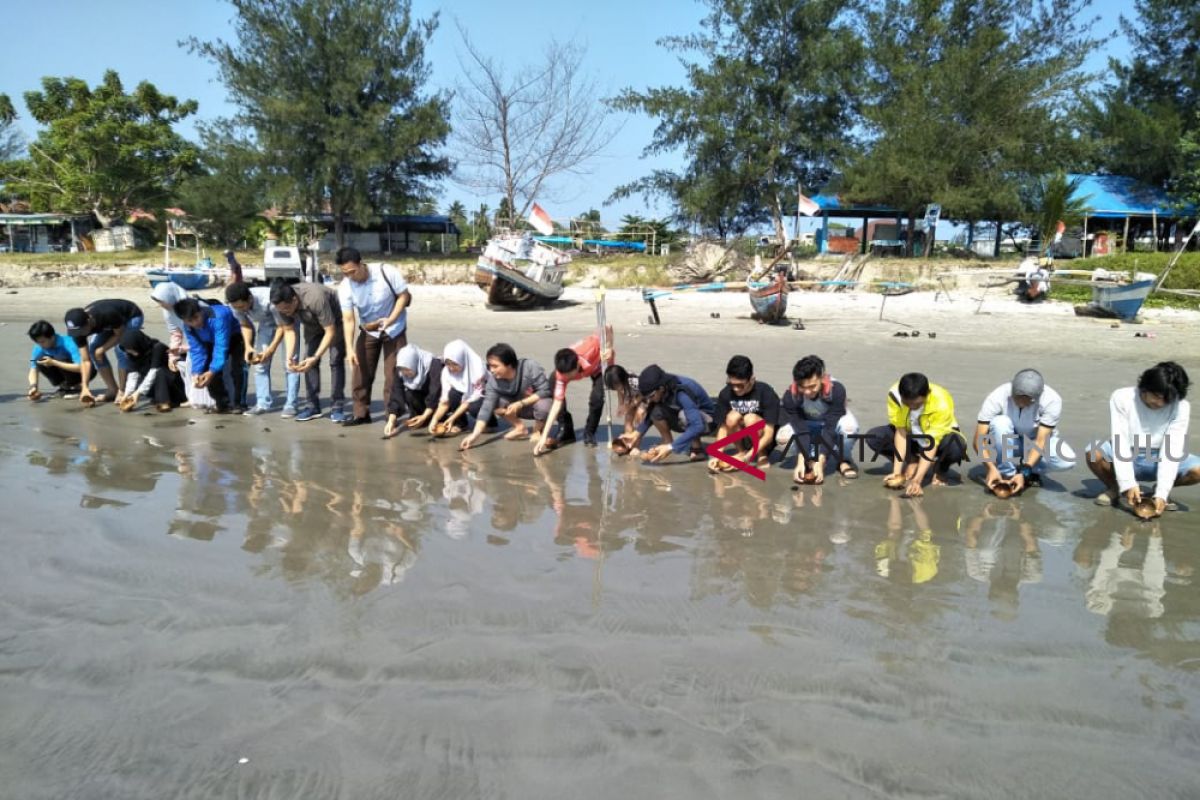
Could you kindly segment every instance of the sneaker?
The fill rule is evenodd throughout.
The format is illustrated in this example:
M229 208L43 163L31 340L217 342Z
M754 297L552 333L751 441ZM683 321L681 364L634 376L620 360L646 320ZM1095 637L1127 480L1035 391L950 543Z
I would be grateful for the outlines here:
M329 419L336 424L341 424L346 423L349 419L348 415L340 409L332 409L329 415Z
M306 408L298 413L295 417L296 422L304 422L319 418L323 415L321 411L310 408Z
M71 385L67 386L59 386L55 392L55 396L59 398L66 399L74 398L78 396L80 389L80 385Z
M295 407L285 406L282 410L280 417L286 419L293 418L297 416L297 411Z
M588 432L584 432L583 442L586 447L594 448L598 446L595 433Z
M205 409L205 413L211 415L229 415L234 410L228 406L213 406Z
M573 427L564 425L560 430L558 438L557 437L558 444L563 445L576 442L576 435Z
M248 416L258 416L270 413L271 409L259 406L255 406L247 409L243 412L243 415Z
M370 416L348 418L342 423L343 427L350 427L371 424L372 420Z

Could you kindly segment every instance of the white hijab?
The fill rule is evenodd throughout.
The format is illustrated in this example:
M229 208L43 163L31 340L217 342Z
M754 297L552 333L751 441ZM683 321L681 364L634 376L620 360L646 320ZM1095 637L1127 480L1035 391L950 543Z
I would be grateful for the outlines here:
M445 392L447 388L457 390L463 395L465 400L473 399L473 395L477 395L487 372L485 363L470 347L464 340L456 339L446 345L443 352L443 362L452 361L462 369L456 374L447 369L443 370L442 384Z
M424 385L434 355L412 344L408 344L399 351L397 358L397 367L411 370L416 374L411 378L401 376L407 388L417 390Z
M167 303L168 308L163 308L164 320L169 330L183 330L184 323L175 313L173 309L175 304L181 300L186 299L189 295L182 287L171 281L163 281L152 288L151 295L153 300Z

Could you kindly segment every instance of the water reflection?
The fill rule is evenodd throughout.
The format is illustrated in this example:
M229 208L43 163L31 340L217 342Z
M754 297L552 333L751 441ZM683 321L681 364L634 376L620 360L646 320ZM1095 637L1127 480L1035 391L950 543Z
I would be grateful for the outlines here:
M937 577L941 560L941 546L935 539L934 528L925 509L923 500L919 498L902 499L893 494L889 499L889 507L886 525L886 536L877 542L874 549L875 569L879 576L895 581L917 585L929 583Z
M993 605L994 614L1004 617L1014 617L1018 606L1020 585L1042 582L1044 570L1039 543L1032 523L1022 518L1026 504L993 499L984 504L982 512L966 521L961 527L964 561L969 578L988 585L988 596Z

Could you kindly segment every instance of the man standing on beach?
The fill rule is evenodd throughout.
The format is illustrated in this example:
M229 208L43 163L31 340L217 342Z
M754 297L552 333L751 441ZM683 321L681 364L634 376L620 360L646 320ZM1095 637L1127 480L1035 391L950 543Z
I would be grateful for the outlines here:
M369 414L372 388L381 353L384 360L384 398L390 397L395 376L396 354L407 344L406 329L407 307L412 299L404 278L396 267L384 264L363 265L358 249L343 246L336 254L335 262L341 269L343 278L337 290L341 308L344 340L351 348L348 356L352 369L353 417L344 422L345 427L371 423ZM356 315L359 333L356 337Z
M966 458L966 445L955 416L953 398L945 388L929 382L926 376L920 373L907 373L889 389L887 397L888 424L871 429L866 435L867 444L876 454L893 459L893 471L883 482L890 488L903 488L907 497L922 497L924 480L933 467L933 485L947 485L948 469Z
M144 321L143 312L135 303L122 299L100 299L83 308L73 308L66 312L65 321L67 332L81 350L86 349L89 357L81 360L81 379L80 402L87 403L96 402L88 386L94 370L98 371L106 387L106 399L120 401L128 367L128 360L119 345L122 335L127 328L140 329ZM115 379L106 353L114 348L117 354L119 382Z
M320 385L320 359L328 351L330 355L330 366L332 386L330 420L342 423L345 419L343 414L345 375L345 347L342 328L339 324L341 312L336 292L323 284L303 282L293 286L279 281L272 286L270 298L276 314L276 325L283 330L286 350L289 354L297 352L296 322L303 328L307 357L294 364L288 363L287 368L291 371L304 374L309 405L294 418L301 423L322 416L319 399Z

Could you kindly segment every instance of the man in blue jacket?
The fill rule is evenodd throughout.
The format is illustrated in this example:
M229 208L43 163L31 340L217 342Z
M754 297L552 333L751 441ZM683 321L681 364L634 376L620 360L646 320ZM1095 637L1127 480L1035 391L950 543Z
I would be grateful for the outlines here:
M243 348L240 333L240 325L232 311L225 305L204 306L194 298L187 298L175 303L174 311L185 324L184 333L189 345L189 363L196 388L207 388L216 405L215 413L226 414L234 410L230 398L230 388L236 403L242 397L245 377ZM230 379L231 387L226 386L226 376Z
M641 372L638 381L639 392L647 404L645 416L635 433L623 437L632 450L653 424L662 439L662 443L643 452L642 459L648 462L659 462L674 454L690 453L691 460L704 459L704 448L701 437L711 430L716 406L706 391L694 379L667 373L656 365L650 365Z

